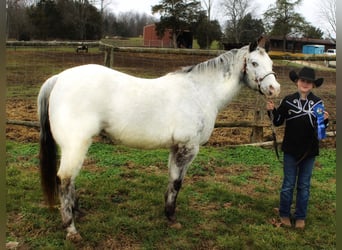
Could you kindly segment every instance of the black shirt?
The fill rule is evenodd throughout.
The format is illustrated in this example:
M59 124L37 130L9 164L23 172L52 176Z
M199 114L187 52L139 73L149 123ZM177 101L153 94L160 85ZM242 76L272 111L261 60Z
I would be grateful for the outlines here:
M316 105L319 104L323 105L322 100L311 92L308 95L306 100L301 100L298 92L287 96L281 101L280 106L272 111L273 117L273 124L276 126L280 126L285 122L285 131L282 146L283 152L291 154L298 159L309 156L315 156L319 154L319 141L317 137L317 119L313 110ZM327 128L328 122L328 118L324 122Z

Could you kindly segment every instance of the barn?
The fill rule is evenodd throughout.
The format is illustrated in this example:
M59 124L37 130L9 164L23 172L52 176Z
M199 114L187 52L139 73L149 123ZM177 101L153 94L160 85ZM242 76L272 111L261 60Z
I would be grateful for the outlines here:
M172 43L171 30L166 30L163 37L161 38L158 37L156 33L155 26L155 24L152 24L144 26L143 33L143 41L144 41L143 45L147 47L154 47L169 48L173 47Z
M284 38L280 36L271 36L269 37L270 45L270 49L276 51L283 51L283 50L294 53L304 53L303 50L303 46L307 45L312 46L321 45L325 47L325 50L330 49L335 49L336 47L336 42L330 39L316 39L306 38L286 37L286 41L285 48L284 47ZM312 50L312 47L308 49ZM313 51L317 53L318 55L317 51Z
M143 41L144 41L143 45L147 47L173 48L172 37L172 31L171 29L167 29L164 34L163 38L159 38L156 33L156 31L155 24L152 24L144 26L143 33ZM192 48L193 44L193 36L192 32L185 30L187 31L183 31L178 35L177 40L177 47L180 48Z

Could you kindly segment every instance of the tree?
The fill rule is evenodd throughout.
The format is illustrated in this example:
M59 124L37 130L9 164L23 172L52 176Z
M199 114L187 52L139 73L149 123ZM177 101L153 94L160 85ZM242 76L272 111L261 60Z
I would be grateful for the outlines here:
M147 23L151 23L152 21L152 17L150 17L145 14L141 14L137 12L128 11L130 12L119 13L117 21L118 21L118 25L121 29L121 32L116 34L118 35L128 37L135 37L139 36L143 34L143 28Z
M329 38L335 41L336 43L336 0L324 0L319 3L318 10L318 14L319 18L325 20L327 24L325 26L326 33L328 34Z
M282 36L283 40L283 51L287 50L286 49L286 44L287 36L291 36L291 34L296 35L294 34L302 33L303 31L302 27L308 26L303 17L299 14L295 12L295 7L300 4L303 0L296 0L292 2L289 0L277 0L275 4L268 8L264 14L264 19L266 26L266 30L270 31L270 35L278 35Z
M253 19L251 13L248 13L243 19L238 22L238 29L239 39L240 43L246 44L263 34L264 34L265 30L261 19Z
M320 29L310 25L308 25L304 27L303 32L303 36L307 38L320 39L322 39L324 34L324 32Z
M171 29L172 39L174 48L177 48L177 39L184 31L189 30L191 31L192 24L197 22L201 13L201 6L199 1L193 0L190 1L186 0L162 0L159 4L152 6L152 14L159 13L160 15L160 21L156 25L156 29L158 37L162 37L167 29Z
M102 31L103 36L107 36L114 35L114 32L117 21L115 14L110 12L104 11L102 15L103 17Z
M104 35L114 36L131 37L137 37L143 35L143 29L146 24L151 24L155 21L153 16L142 13L143 14L136 12L131 11L127 12L123 12L116 16L114 13L106 12L103 15L103 27Z
M61 18L60 14L57 9L55 1L51 0L40 0L36 6L32 6L29 10L29 16L33 25L35 30L34 34L36 38L45 39L57 38L59 30L58 26L60 22Z
M97 8L92 5L88 3L87 2L84 6L85 10L85 14L84 27L84 33L79 37L83 40L97 40L101 39L102 35L102 18L101 14L97 9Z
M204 3L207 13L208 20L211 21L211 12L213 4L213 1L215 0L203 0L202 2Z
M228 41L232 43L240 43L240 31L239 24L244 17L249 13L248 11L250 8L249 0L222 0L221 4L224 11L226 18L227 16L226 34ZM255 39L254 37L253 40Z
M32 30L32 26L29 21L29 18L27 12L27 8L28 2L25 0L8 0L7 3L7 16L6 14L7 20L7 38L12 38L20 40L30 40Z
M210 48L211 45L214 40L220 40L222 36L221 28L220 25L217 20L211 21L205 16L202 19L197 25L195 32L195 35L194 35L197 40L197 42L201 49L206 49Z
M38 39L54 39L58 38L67 39L87 40L94 39L100 39L101 35L101 27L102 21L100 12L86 0L77 1L69 0L39 0L36 5L32 5L28 10L30 20L34 28L34 37Z

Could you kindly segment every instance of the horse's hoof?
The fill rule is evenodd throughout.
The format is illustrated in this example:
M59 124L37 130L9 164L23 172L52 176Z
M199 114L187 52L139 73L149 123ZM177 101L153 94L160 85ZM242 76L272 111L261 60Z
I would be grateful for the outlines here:
M170 222L169 225L170 228L177 229L181 229L182 227L182 225L178 222Z
M68 233L66 237L66 241L67 240L71 242L80 242L82 239L81 235L78 233Z

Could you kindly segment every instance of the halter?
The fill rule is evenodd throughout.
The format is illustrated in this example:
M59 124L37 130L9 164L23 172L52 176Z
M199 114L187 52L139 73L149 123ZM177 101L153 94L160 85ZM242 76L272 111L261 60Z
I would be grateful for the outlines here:
M268 76L272 74L275 76L276 79L276 73L272 71L268 73L266 73L262 78L258 78L260 79L255 81L261 82L262 81Z
M272 132L273 145L275 152L277 158L279 162L281 162L278 150L278 146L275 129L273 123L273 115L272 111L267 111L267 113L270 119L270 124ZM254 80L257 84L259 93L264 96L264 94L261 90L261 83L266 77L270 75L275 75L273 76L277 77L275 72L273 71L271 71L267 73L262 77L261 78L257 78ZM247 73L247 65L246 58L244 58L243 73L243 75L244 79Z
M266 77L270 75L274 75L276 79L276 77L277 77L275 72L271 71L272 72L267 73L262 77L258 79L255 79L255 83L256 81L258 85L258 89L259 93L260 93L264 95L265 94L261 92L261 83Z
M257 83L258 87L259 94L260 92L263 96L264 94L263 92L262 94L261 88L261 83L266 77L270 75L274 75L276 79L277 76L275 72L273 71L271 71L267 73L262 77L258 78L257 77L254 81ZM243 77L244 79L247 73L247 65L246 58L244 58L243 73Z

